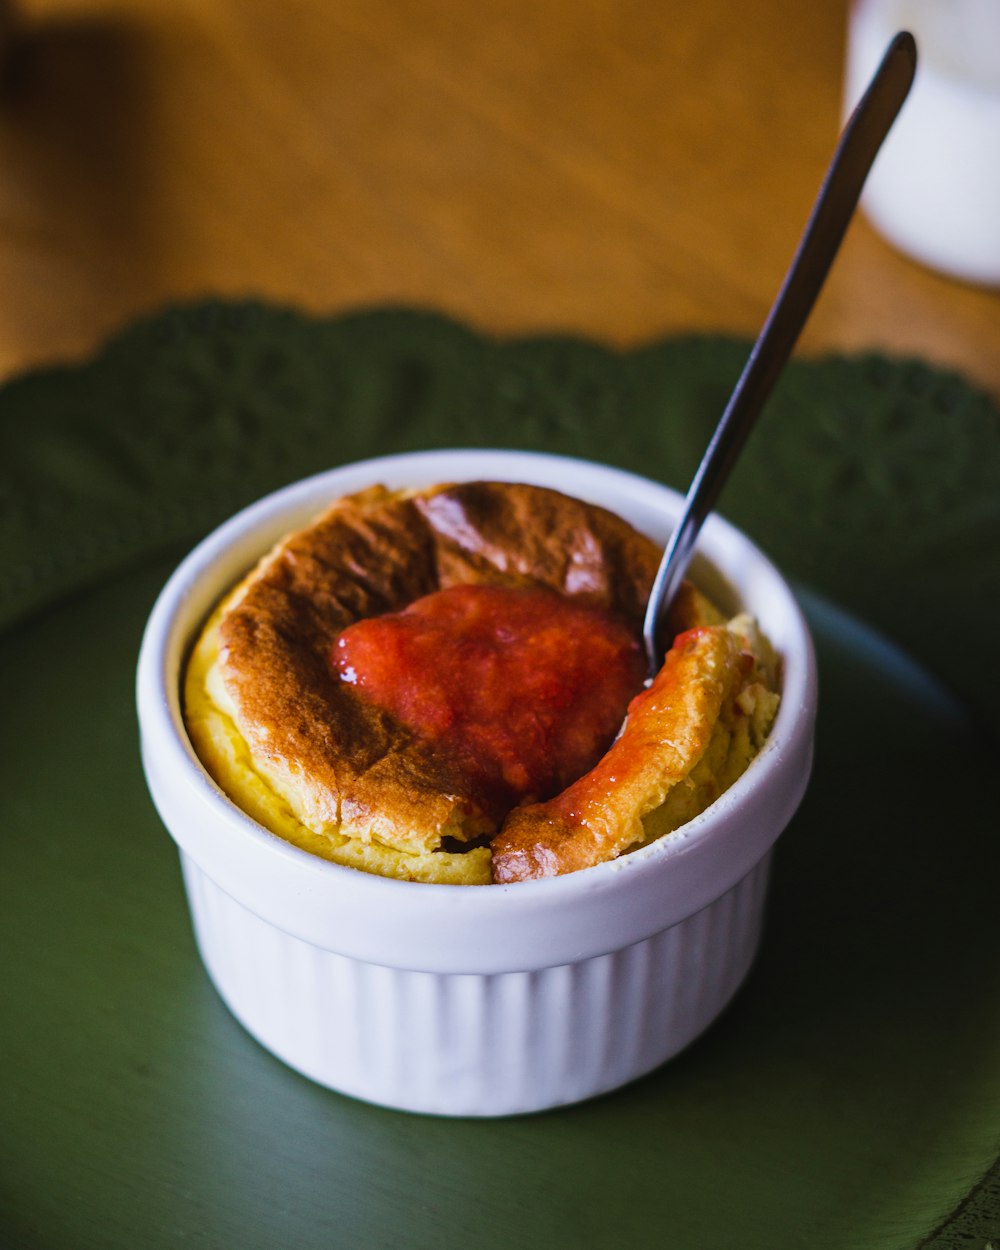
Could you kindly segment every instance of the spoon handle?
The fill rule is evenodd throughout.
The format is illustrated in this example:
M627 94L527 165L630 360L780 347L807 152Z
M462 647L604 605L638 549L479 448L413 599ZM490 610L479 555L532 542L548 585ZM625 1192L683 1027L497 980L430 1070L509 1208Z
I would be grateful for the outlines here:
M649 599L643 629L645 647L651 676L659 669L662 658L656 643L657 626L686 572L701 526L712 508L774 384L787 361L819 293L854 212L868 172L909 91L916 69L916 46L912 34L903 30L892 39L879 67L843 131L788 272L691 483L681 517L664 554Z

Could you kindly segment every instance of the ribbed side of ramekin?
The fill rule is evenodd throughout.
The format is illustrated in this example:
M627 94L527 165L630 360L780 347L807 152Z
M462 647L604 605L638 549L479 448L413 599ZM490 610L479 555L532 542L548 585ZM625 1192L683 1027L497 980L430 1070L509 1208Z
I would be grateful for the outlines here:
M770 858L769 854L735 886L689 918L629 947L577 962L538 970L483 975L412 971L369 963L328 951L282 931L232 898L182 852L181 860L199 948L213 982L232 1012L258 1041L304 1075L343 1093L402 1110L456 1116L494 1116L530 1112L582 1100L618 1087L652 1070L690 1043L727 1004L747 974L759 942Z

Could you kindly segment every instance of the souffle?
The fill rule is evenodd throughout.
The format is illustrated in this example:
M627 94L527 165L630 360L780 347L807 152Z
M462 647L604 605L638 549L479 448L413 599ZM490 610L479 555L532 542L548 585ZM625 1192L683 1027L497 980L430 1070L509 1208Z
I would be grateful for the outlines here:
M311 524L280 541L215 609L192 650L184 681L184 715L194 749L220 788L257 823L309 852L349 867L405 880L457 884L506 883L576 871L635 850L691 821L740 776L764 742L779 703L777 661L769 644L746 614L727 620L706 596L686 582L667 616L664 665L648 688L641 632L645 606L661 554L656 544L607 510L542 487L500 482L474 482L406 492L375 487L336 501Z

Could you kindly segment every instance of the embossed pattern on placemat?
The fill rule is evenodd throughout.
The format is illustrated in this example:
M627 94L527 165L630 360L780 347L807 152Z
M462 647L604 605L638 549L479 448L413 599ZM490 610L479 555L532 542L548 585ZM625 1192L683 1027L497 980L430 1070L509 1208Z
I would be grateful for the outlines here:
M0 396L0 626L66 593L163 550L193 541L239 506L290 480L347 460L422 447L487 445L551 450L604 460L684 488L745 358L748 344L724 338L676 338L624 353L570 337L493 341L437 314L403 309L373 310L324 319L252 303L207 303L168 310L123 332L90 365L40 372L6 385ZM993 613L1000 597L1000 407L959 377L924 364L871 356L791 363L721 500L720 511L744 527L792 577L813 585L882 629L944 676L988 721L1000 689L996 666L988 663Z

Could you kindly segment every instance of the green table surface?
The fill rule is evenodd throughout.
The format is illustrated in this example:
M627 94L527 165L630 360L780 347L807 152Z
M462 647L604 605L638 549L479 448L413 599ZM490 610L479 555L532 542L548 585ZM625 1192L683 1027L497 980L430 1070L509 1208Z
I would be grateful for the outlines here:
M1000 832L995 795L998 672L992 640L1000 580L1000 414L991 398L924 364L871 357L795 363L783 379L720 506L792 574L812 624L820 661L821 702L815 775L805 802L779 845L763 946L752 976L724 1016L682 1056L629 1088L575 1108L499 1121L452 1121L379 1110L313 1085L262 1050L227 1013L201 968L190 931L175 852L148 799L139 764L132 688L139 636L159 586L193 540L238 505L293 478L352 458L425 446L503 444L602 458L682 486L743 360L745 343L678 339L623 354L565 338L499 343L433 314L381 309L323 320L252 304L171 309L125 332L90 364L23 377L0 392L0 958L0 1244L25 1250L88 1247L662 1247L943 1248L1000 1246Z

